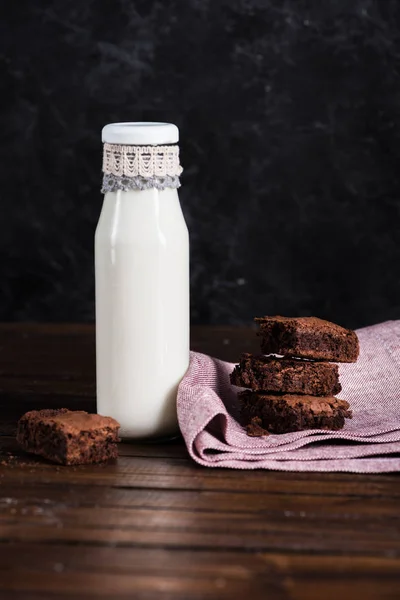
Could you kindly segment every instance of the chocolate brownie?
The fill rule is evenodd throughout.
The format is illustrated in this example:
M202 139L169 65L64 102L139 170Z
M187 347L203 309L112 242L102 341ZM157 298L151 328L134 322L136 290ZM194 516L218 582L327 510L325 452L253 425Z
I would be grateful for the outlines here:
M247 428L249 435L264 435L268 433L284 433L309 429L339 430L343 428L346 418L353 418L347 401L332 397L318 397L306 395L291 395L263 394L247 390L238 394L241 405L241 413L244 424Z
M326 396L339 393L342 389L339 380L337 365L327 362L316 362L293 359L280 358L260 355L243 354L238 364L230 376L231 383L236 386L249 388L255 391L277 392L321 396Z
M355 332L330 322L314 317L304 317L294 318L278 316L270 317L255 318L261 329L258 334L262 339L261 351L266 354L277 354L289 357L297 357L323 361L346 362L356 362L359 352L359 342Z
M70 411L66 409L47 410L31 411L22 416L18 423L17 434L17 440L24 449L28 452L40 455L51 461L66 465L71 465L95 463L117 458L118 454L117 446L119 423L110 417L105 417L80 411Z

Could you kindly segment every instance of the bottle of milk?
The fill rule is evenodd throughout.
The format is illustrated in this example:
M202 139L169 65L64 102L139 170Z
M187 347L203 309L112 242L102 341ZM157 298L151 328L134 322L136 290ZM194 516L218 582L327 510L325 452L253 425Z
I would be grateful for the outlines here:
M188 232L178 198L179 177L182 171L179 161L179 130L173 123L111 123L101 130L104 144L103 169L103 185L104 201L95 237L96 320L97 390L97 413L114 417L121 424L120 435L126 439L171 436L178 432L176 405L177 386L187 370L189 362L189 243Z

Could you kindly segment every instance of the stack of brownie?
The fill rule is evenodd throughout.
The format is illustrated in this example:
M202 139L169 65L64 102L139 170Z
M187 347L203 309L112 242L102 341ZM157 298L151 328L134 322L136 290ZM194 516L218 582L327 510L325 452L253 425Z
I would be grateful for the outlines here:
M293 318L277 316L254 319L260 326L261 345L262 355L243 354L239 363L231 374L231 384L247 389L239 393L243 421L249 436L261 436L270 433L282 433L310 429L321 429L338 430L344 427L345 418L352 418L348 402L335 397L341 390L338 373L338 365L331 362L356 362L359 352L359 342L355 332L315 317Z

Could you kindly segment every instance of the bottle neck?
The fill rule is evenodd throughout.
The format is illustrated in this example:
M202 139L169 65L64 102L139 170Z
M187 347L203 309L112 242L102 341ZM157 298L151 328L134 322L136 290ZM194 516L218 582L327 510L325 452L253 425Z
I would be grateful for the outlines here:
M156 189L160 190L169 189L176 189L180 187L179 177L183 170L179 162L179 149L178 145L158 146L140 146L109 144L105 142L103 156L103 178L102 193L121 191Z

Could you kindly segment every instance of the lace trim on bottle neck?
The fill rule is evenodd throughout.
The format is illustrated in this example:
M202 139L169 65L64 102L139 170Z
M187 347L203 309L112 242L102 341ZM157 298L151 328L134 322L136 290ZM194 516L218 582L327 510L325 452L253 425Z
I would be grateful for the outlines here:
M167 146L129 146L105 143L103 157L103 183L102 192L121 190L140 190L153 188L160 189L180 187L179 177L183 170L179 161L179 147L175 145Z

